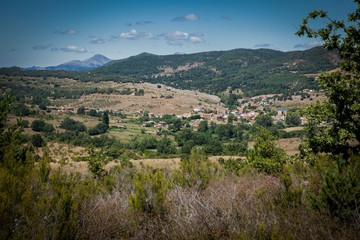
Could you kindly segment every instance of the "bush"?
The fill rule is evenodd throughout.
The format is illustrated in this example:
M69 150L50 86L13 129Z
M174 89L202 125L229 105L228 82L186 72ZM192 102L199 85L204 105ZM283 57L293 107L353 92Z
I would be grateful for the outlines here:
M43 131L43 130L45 126L45 122L42 120L34 120L31 125L32 130L38 132Z
M40 134L36 134L32 136L32 141L31 141L33 145L33 146L38 147L42 147L44 145L44 141L41 136Z
M129 199L131 209L137 210L144 213L148 213L154 215L163 215L167 210L165 203L166 197L166 193L169 189L169 185L166 180L163 171L159 170L154 171L149 168L145 168L144 170L140 171L135 175L134 182L135 188Z
M60 125L60 129L61 128L71 131L80 131L78 132L86 131L86 128L84 124L80 122L79 122L67 117L63 121Z
M360 155L352 154L348 160L346 160L341 156L318 156L317 161L317 171L320 176L320 184L317 183L317 179L313 179L312 183L314 184L313 189L309 194L310 199L313 207L318 210L330 214L331 217L337 217L346 222L351 223L357 222L360 216L358 209L358 207L360 196Z
M44 132L50 133L55 131L55 129L53 125L51 124L46 123L43 129L43 133Z
M269 131L261 127L257 127L258 136L255 139L254 150L246 152L246 157L250 165L256 168L261 172L264 172L268 174L275 174L281 172L284 165L286 161L286 155L283 149L277 146L274 141L276 137L272 135Z

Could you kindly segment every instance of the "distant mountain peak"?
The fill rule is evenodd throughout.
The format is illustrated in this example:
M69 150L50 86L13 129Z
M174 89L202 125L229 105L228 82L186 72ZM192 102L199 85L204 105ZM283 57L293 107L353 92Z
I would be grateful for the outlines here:
M98 67L102 66L112 61L112 60L100 54L97 54L85 60L73 60L56 66L42 67L33 67L28 69L48 70L57 70L76 71L80 71L89 70Z

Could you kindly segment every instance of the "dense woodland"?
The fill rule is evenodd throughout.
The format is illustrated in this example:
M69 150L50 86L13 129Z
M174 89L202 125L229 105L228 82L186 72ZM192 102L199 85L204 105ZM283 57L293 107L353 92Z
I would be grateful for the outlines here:
M189 128L188 119L177 119L167 114L154 122L165 121L169 126L168 131L159 131L156 137L135 137L128 143L105 134L112 130L109 125L110 112L97 112L93 109L86 113L83 107L75 113L70 114L59 123L59 131L50 123L51 113L46 107L47 103L37 100L36 95L51 97L54 91L45 91L23 98L5 91L16 86L7 80L2 87L4 91L0 98L0 239L360 239L360 217L358 209L360 186L360 64L358 45L360 37L359 21L360 1L355 1L358 5L357 11L349 15L346 24L341 21L333 21L322 29L311 29L307 22L317 18L328 18L326 12L315 10L305 20L296 35L322 38L326 50L337 50L341 59L339 71L322 74L319 78L319 87L326 92L327 100L309 105L306 109L290 111L284 124L290 126L298 126L300 114L306 116L308 121L305 131L293 133L301 135L303 139L297 155L289 156L275 142L282 134L283 125L272 123L271 118L272 112L260 114L251 126L228 117L228 123L215 124L202 121L196 131ZM89 153L83 160L87 160L89 173L85 175L64 171L65 162L55 169L51 169L47 142L66 142L74 146L89 146ZM182 158L177 169L159 169L146 166L135 167L129 159L144 157L177 156ZM50 75L41 75L41 71L24 71L20 69L2 69L0 73L11 78L30 77L44 77L43 81L52 74L85 80L85 75L97 77L99 73L43 72ZM275 63L265 60L271 50L259 50L263 60L249 57L245 63L234 62L238 69L235 76L249 76L245 72L257 61L274 69ZM89 129L80 121L75 120L75 115L98 119L98 124ZM193 74L207 74L215 79L225 73L214 73L205 68L193 68ZM208 156L233 153L241 157L210 161ZM150 120L148 112L130 120L135 124L146 124ZM213 65L221 55L221 51L207 55ZM270 68L259 73L253 86L261 86L261 79ZM103 166L108 162L115 159L119 162L116 166L107 171ZM31 123L23 121L21 117L31 115L40 117ZM16 123L9 124L9 114L14 114L19 117ZM137 57L147 61L158 56L143 54ZM24 128L30 128L38 134L30 136L23 133ZM128 72L132 79L141 79L140 72ZM31 100L39 109L29 109L25 103ZM245 88L246 83L239 81L245 94L254 94ZM38 148L42 148L44 153L41 157L35 153ZM275 52L279 59L290 54ZM206 61L199 55L194 55L195 61ZM169 64L184 64L179 61L187 56L180 55L178 62ZM220 92L227 88L219 85L215 89ZM255 143L250 149L247 144L250 139ZM279 70L279 76L290 74ZM312 70L303 66L308 71L317 71L316 65ZM150 75L142 79L153 80ZM308 51L324 51L317 48ZM320 56L315 53L310 59ZM243 51L250 55L253 51ZM25 92L20 86L17 90Z

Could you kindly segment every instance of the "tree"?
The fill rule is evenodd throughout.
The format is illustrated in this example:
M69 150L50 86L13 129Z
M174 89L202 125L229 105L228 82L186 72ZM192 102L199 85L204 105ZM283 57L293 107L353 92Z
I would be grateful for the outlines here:
M286 116L286 117L285 121L286 125L291 126L297 126L301 124L301 122L300 115L297 113L289 112Z
M261 115L257 116L255 120L255 124L265 127L269 127L273 126L273 121L272 117L268 114L264 115Z
M78 121L76 121L68 117L63 120L64 121L60 124L60 128L62 128L71 131L77 131L81 132L82 131L86 131L86 126L82 123Z
M52 124L46 123L42 131L48 133L56 131L55 130L54 126Z
M36 134L32 136L32 141L31 141L33 145L33 146L38 147L42 147L44 145L44 141L41 136L40 134Z
M305 18L296 35L313 38L320 37L324 42L324 48L331 50L336 50L341 60L340 65L340 71L322 74L319 78L319 84L326 92L327 100L308 106L304 112L307 117L309 123L307 127L308 134L301 148L303 157L309 157L316 153L315 158L308 158L316 167L321 182L315 187L319 189L308 193L313 207L325 212L334 217L338 217L344 222L351 224L358 218L358 206L360 183L359 179L360 159L360 43L360 0L354 0L357 5L355 12L349 14L347 20L332 20L324 10L316 10L312 12ZM319 18L329 21L325 28L313 29L308 26L309 21Z
M158 153L163 154L174 154L176 151L175 147L171 144L171 140L169 138L165 137L158 142L157 149Z
M31 125L32 130L38 132L43 131L43 130L45 126L45 122L42 120L34 120Z
M107 124L105 125L109 126L109 117L108 113L110 112L106 111L105 111L102 117L102 123Z
M89 112L89 115L95 117L99 116L98 115L98 114L95 109L91 109Z
M198 130L200 132L206 132L208 129L208 122L206 121L202 121L199 123Z
M271 134L271 132L263 127L256 127L258 128L256 132L258 133L254 141L254 145L253 150L248 152L246 155L246 157L250 165L258 169L258 171L267 173L268 174L275 174L281 172L286 161L286 155L283 149L277 146L275 142L277 138Z
M347 157L351 152L356 153L360 152L360 48L358 47L360 44L360 0L354 0L357 5L356 11L348 15L348 20L332 20L324 10L316 10L310 13L308 17L304 18L299 30L296 34L299 36L306 36L310 38L315 38L319 37L324 43L324 48L336 51L341 59L340 66L341 70L331 73L322 74L319 78L319 83L322 88L326 90L327 100L308 106L305 111L309 124L307 128L309 134L306 140L306 147L311 149L313 153L325 152L335 154L333 155L342 154ZM313 20L318 18L325 19L329 22L324 28L314 29L308 26L309 20Z
M228 119L228 124L232 124L235 119L236 119L234 115L233 114L229 114Z
M77 111L78 114L85 114L85 107L81 106L83 107L79 107Z

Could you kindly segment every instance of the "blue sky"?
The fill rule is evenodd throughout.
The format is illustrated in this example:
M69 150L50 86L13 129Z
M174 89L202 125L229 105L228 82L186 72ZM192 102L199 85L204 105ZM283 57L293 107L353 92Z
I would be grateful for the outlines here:
M218 50L228 50L238 48L269 48L284 51L302 50L320 44L317 39L298 38L295 34L304 17L311 11L315 9L322 9L327 10L333 19L343 19L356 8L353 0L253 0L249 1L235 0L223 0L219 1L205 0L158 1L154 0L41 0L3 0L0 6L0 67L17 66L23 67L38 66L54 66L72 60L83 60L97 54L102 54L112 59L120 59L146 52L162 55L178 53L191 53Z

